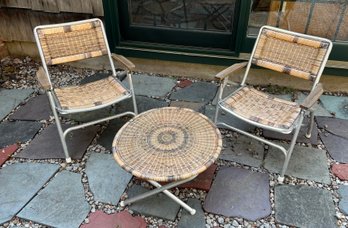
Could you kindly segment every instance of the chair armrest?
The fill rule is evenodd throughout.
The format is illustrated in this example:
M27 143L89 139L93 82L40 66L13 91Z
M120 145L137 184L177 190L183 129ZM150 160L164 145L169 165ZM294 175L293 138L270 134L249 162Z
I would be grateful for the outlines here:
M230 74L233 72L238 70L246 66L247 66L248 62L244 62L240 63L234 64L233 65L227 68L215 75L215 78L221 80L225 79Z
M304 109L308 110L309 109L316 103L322 94L324 90L323 89L323 85L320 83L318 83L314 89L310 93L300 105L301 108Z
M44 67L39 67L38 71L36 73L36 77L38 81L40 86L45 90L46 90L46 91L51 89L51 85L47 76L43 68Z
M125 67L129 70L131 71L135 69L135 65L129 60L123 56L122 55L118 55L114 53L111 54L113 59Z

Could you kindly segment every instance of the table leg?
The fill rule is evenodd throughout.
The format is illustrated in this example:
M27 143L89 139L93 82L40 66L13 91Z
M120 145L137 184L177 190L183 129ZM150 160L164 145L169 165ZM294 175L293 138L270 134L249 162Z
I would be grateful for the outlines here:
M194 215L196 212L196 210L192 208L185 203L173 194L167 190L164 190L163 193L165 194L173 200L179 204L185 209L192 215ZM153 185L158 188L162 186L158 183L154 181L147 181Z
M187 210L193 215L195 214L196 210L192 208L185 203L173 194L167 190L169 189L190 181L196 177L197 176L194 176L187 179L178 181L177 182L173 182L163 186L158 183L158 182L150 180L147 181L157 188L155 189L150 191L139 195L121 202L120 203L121 207L143 199L159 193L162 192L179 204L185 209Z

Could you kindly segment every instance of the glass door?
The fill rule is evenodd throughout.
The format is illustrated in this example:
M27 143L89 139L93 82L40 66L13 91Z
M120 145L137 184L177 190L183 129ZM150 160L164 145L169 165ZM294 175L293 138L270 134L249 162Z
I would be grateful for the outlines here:
M235 50L236 30L239 8L239 0L122 0L118 2L120 21L120 32L124 41L131 41L151 43L166 45L176 45L188 47L193 47L213 49Z

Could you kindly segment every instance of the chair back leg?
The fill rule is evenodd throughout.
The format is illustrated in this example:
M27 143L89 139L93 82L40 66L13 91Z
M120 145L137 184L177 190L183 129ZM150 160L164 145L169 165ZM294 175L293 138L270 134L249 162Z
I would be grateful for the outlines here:
M128 71L127 73L128 77L127 76L128 80L129 83L130 87L130 88L132 95L132 100L134 109L134 113L137 115L138 115L138 111L136 102L135 93L132 80L132 73Z

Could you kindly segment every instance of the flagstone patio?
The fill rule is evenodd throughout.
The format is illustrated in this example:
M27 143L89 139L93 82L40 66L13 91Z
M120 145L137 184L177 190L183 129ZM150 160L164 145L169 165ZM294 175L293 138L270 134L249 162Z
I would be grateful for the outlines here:
M348 97L327 95L322 96L321 103L317 105L320 109L316 114L316 125L311 140L299 140L289 164L284 183L280 184L277 179L284 158L281 152L248 138L221 128L223 136L223 151L214 165L194 180L170 191L197 210L196 214L192 216L162 193L125 207L119 205L120 200L147 191L151 187L148 183L135 178L118 166L111 154L111 142L118 129L129 119L114 120L109 123L73 132L68 141L74 160L72 164L66 164L53 120L45 96L39 94L37 87L21 89L0 89L0 227L81 227L85 228L104 227L282 227L348 227L348 221L348 160L348 124L347 105ZM161 77L142 73L135 75L133 79L140 112L159 107L171 106L191 108L213 119L216 102L214 102L218 88L215 82L194 81L169 77ZM70 116L74 121L64 118L64 124L70 124L97 116L132 109L132 104L130 100L117 105L112 109L89 113L85 116ZM289 144L288 138L271 134L266 131L259 131L265 137L280 140L284 144ZM229 122L249 131L257 129L230 117ZM302 95L294 97L293 94L281 94L289 99L302 100ZM221 118L228 119L227 115L221 112ZM232 91L237 87L231 86L228 90ZM85 77L85 81L94 80Z

